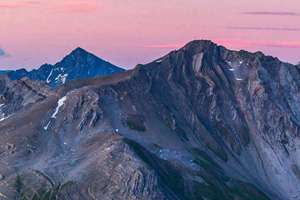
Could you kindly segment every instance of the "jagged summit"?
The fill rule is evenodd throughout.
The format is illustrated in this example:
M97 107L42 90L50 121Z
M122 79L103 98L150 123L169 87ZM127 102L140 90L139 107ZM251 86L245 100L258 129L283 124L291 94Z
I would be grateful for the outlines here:
M97 61L100 65L100 62L107 63L109 63L84 49L80 47L78 47L72 51L66 56L58 63L55 65L62 64L69 64L78 65L86 65L87 68L89 65L89 63L97 63Z
M6 183L0 188L0 192L12 199L16 191L11 189L19 175L26 184L24 191L49 191L45 183L50 179L66 185L58 194L66 196L66 200L119 199L130 200L134 199L193 200L205 199L210 200L222 199L227 200L299 200L300 176L299 146L300 142L300 92L300 68L263 54L228 50L209 41L193 41L184 47L148 64L140 65L135 69L113 76L71 82L58 91L39 90L21 81L0 82L0 128L1 132L0 145L1 158L6 164L0 166L0 174ZM81 69L84 63L93 63L85 58L73 65L74 58L45 68L46 80L51 81L57 77L56 70L65 69ZM70 75L69 71L58 71L61 73ZM16 105L24 105L16 110ZM13 90L16 86L21 89Z
M78 79L109 75L115 73L119 73L125 70L112 64L83 49L83 48L78 47L72 51L59 62L54 65L46 64L43 65L39 68L28 72L28 71L24 69L13 71L7 73L11 79L16 80L20 79L24 77L28 77L33 80L45 81L45 82L53 87L63 84L67 81Z
M214 41L208 40L194 40L189 42L182 48L186 49L198 47L196 48L202 48L203 50L213 47L219 46L218 44L213 42Z
M98 57L84 49L80 47L78 47L76 48L69 53L68 55L63 58L63 61L65 58L74 57L72 58L77 58L89 55L93 55L93 56L98 58L99 59Z
M74 49L71 53L71 54L74 53L88 53L86 50L80 47L78 47Z

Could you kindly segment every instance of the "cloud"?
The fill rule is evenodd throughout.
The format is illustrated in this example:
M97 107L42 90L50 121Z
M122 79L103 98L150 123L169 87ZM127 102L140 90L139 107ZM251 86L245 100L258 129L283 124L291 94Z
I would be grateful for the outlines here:
M242 14L247 15L262 15L277 16L293 16L291 17L295 16L293 17L298 16L300 16L300 13L296 12L280 11L251 11L249 12L242 12Z
M236 30L241 30L258 31L281 31L296 32L300 32L300 28L296 28L295 26L295 28L283 27L255 27L239 26L231 26L227 27L227 29Z
M14 2L6 1L8 2L3 1L5 2L0 2L0 9L13 9L26 8L34 6L40 3L37 1L22 1Z
M298 42L274 42L272 43L261 43L261 44L259 43L256 45L261 46L259 45L267 47L280 48L300 48L300 43Z
M0 10L3 9L9 10L14 9L22 9L35 8L36 6L43 7L40 9L50 10L55 12L64 13L73 13L71 12L80 13L87 13L91 12L96 11L100 8L104 8L100 1L96 0L91 0L87 1L85 0L63 0L65 1L57 0L48 1L32 0L15 0L17 1L9 0L0 0Z
M286 48L291 49L300 48L300 42L298 41L256 41L248 40L228 39L215 38L211 40L218 44L223 45L227 47L231 47L240 49L247 48L260 48L264 47L277 48ZM183 47L185 43L175 43L171 44L155 44L143 45L144 48L161 49L177 49Z
M296 48L300 48L300 42L298 41L262 41L244 40L226 39L215 39L214 41L225 46L241 48L259 48L263 47L280 48L286 48L290 49L290 48L294 49Z
M47 4L52 7L53 10L58 12L65 13L75 12L78 13L87 13L91 12L96 11L100 8L104 7L103 6L99 1L93 0L85 1L81 0L77 0L69 1L71 0L66 0L64 1L60 1L57 3L49 4L51 3Z
M7 54L4 50L0 48L0 58L6 56Z
M179 44L179 43L177 44L151 44L145 45L142 47L149 48L160 49L164 49L177 48L183 46L183 44Z

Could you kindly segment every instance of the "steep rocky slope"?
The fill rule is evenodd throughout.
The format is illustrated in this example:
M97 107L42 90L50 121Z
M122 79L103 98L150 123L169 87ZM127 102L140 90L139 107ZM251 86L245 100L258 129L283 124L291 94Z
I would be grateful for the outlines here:
M299 103L300 72L298 67L259 53L251 53L244 51L230 51L209 41L193 41L182 48L146 65L139 65L133 70L107 77L71 82L58 89L55 95L51 95L27 109L19 111L13 120L3 120L0 124L1 135L0 180L0 198L13 199L21 195L46 194L53 193L61 199L168 199L173 200L240 199L244 200L271 199L296 200L300 198L299 119Z
M125 70L118 67L108 62L103 60L81 48L77 48L65 57L61 61L54 65L46 64L42 65L40 68L29 71L24 69L20 69L15 71L2 71L6 74L13 80L18 80L24 77L34 80L43 81L53 87L64 84L69 81L94 77L111 75L111 74L123 72Z
M20 110L25 109L33 105L37 102L45 100L49 96L54 94L49 87L42 83L38 82L34 82L28 79L29 78L24 78L20 80L13 81L9 79L6 75L0 75L0 122L10 117Z

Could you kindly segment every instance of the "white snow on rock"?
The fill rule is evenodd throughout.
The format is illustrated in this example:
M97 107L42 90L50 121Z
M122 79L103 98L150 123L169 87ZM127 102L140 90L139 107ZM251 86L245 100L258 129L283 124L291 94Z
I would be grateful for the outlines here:
M4 116L4 113L0 118L0 122L1 122L9 118L11 115L7 116Z
M156 61L156 63L160 63L164 60L160 59Z
M6 104L0 104L0 108L1 108Z
M64 85L68 76L68 74L63 74L61 77L61 81Z
M56 81L60 80L61 76L61 74L59 74L55 79Z
M229 71L235 71L235 69L234 68L230 68Z
M64 84L65 84L66 80L68 76L68 74L59 74L55 79L57 83L58 81Z
M50 83L50 77L52 76L53 70L54 69L52 69L48 77L47 78L46 83Z
M63 96L60 100L59 98L58 104L56 108L54 113L52 114L51 118L54 118L55 119L59 111L59 110L64 104L67 98L65 95L64 98Z
M50 120L45 127L44 125L44 129L45 131L48 130L49 126L51 122Z
M236 80L240 81L244 80L241 78L236 78Z
M200 53L193 56L193 68L195 73L198 74L201 68L202 64L203 56L205 55L202 53Z

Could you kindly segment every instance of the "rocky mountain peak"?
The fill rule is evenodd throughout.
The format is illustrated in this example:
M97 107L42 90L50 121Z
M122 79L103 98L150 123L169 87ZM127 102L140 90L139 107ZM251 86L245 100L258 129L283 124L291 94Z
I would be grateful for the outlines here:
M59 62L54 65L46 64L42 65L40 68L29 71L25 69L20 69L15 71L3 72L3 74L7 74L13 80L18 80L24 77L27 77L33 80L43 81L53 87L64 84L68 81L77 79L81 79L100 76L103 76L124 71L125 70L112 64L83 49L79 47L72 51Z
M299 155L300 133L300 71L297 66L282 62L276 58L264 54L229 50L210 41L200 40L188 43L184 47L146 65L139 65L134 69L117 75L71 82L54 94L36 88L40 87L22 80L16 81L0 82L0 101L0 113L2 113L0 149L1 157L7 164L0 167L0 173L7 184L0 188L0 192L12 199L16 192L9 190L20 174L25 186L21 191L51 191L51 186L36 186L38 182L46 183L50 182L67 185L58 193L67 200L74 199L122 199L126 200L139 199L153 200L158 199L196 200L201 199L214 200L219 199L230 200L234 199L249 200L300 200L300 159ZM76 74L88 73L84 65L73 65L80 50L66 57L66 62L60 62L44 73L51 84L56 84L55 80L77 79ZM94 70L99 69L99 64L91 65ZM73 75L74 69L81 69ZM15 105L24 105L17 109Z
M219 46L217 44L209 40L195 40L193 41L192 41L188 43L182 48L183 50L194 51L196 53L202 52L206 52L214 49Z
M86 53L90 53L88 52L84 49L80 47L78 47L74 49L71 54L74 53L80 53L78 54Z
M64 64L71 64L75 65L82 64L86 64L90 62L103 61L103 60L83 49L83 48L78 47L72 51L71 52L71 53L64 57L60 63Z

